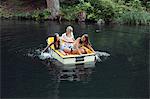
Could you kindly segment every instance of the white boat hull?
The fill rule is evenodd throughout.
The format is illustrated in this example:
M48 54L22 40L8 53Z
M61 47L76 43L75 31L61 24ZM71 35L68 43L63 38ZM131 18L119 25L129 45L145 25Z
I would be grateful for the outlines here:
M50 51L52 52L50 52L53 58L54 58L61 62L61 63L66 65L71 64L85 64L83 63L89 64L95 62L95 55L94 54L90 55L85 55L87 54L80 55L73 57L68 57L64 58L62 57L57 53L53 50Z

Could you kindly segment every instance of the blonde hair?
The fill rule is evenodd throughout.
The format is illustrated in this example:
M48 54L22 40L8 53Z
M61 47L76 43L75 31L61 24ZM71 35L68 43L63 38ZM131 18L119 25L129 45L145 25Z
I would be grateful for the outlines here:
M73 30L74 29L70 26L69 25L66 29L67 32L72 32Z

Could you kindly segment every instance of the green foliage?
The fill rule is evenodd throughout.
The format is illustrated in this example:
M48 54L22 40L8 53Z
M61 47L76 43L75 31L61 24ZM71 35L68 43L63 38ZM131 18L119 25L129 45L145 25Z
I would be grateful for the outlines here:
M150 11L150 1L148 1L146 5L146 6Z
M48 19L51 14L50 10L48 9L44 9L42 15L43 13L43 18L46 19Z
M150 26L150 13L143 11L139 11L131 10L133 11L128 11L122 14L121 17L119 17L117 21L124 24L136 24L140 25L145 24L149 24Z
M131 7L135 9L135 8L139 10L143 9L142 8L142 5L140 0L130 0L126 5Z
M8 19L12 17L14 15L12 13L4 10L0 7L0 18L3 18Z
M80 3L76 6L76 10L80 12L81 11L86 11L92 8L91 4L89 3L91 2L84 2L84 0L80 0Z
M142 4L145 2L141 0L77 0L77 2L76 3L72 3L74 1L69 1L70 3L61 3L61 9L60 17L61 15L63 20L64 19L69 21L73 21L77 19L79 19L79 17L82 12L86 12L86 19L89 20L94 21L103 20L106 22L104 23L111 22L121 23L128 24L150 24L150 2L145 3L147 4ZM31 12L25 11L27 12L15 11L10 10L6 11L2 8L6 8L0 6L0 17L3 18L8 18L25 19L42 20L46 20L50 18L51 13L49 9L47 9L41 10L37 9ZM30 3L28 2L32 2L32 0L26 1L20 0L15 0L13 4L15 4L18 6L16 7L26 6ZM43 1L41 0L38 1L33 3L36 5L43 5ZM71 6L69 5L72 4Z
M73 6L65 6L65 5L61 7L61 16L66 20L70 20L68 21L75 20L77 17L77 13L78 13L75 8L75 6L71 7Z
M95 22L96 18L96 17L94 13L94 8L91 4L90 2L84 2L84 0L79 1L81 2L76 6L76 11L78 11L78 13L83 12L81 11L85 11L87 16L87 19L90 20L94 20Z
M45 10L36 10L32 12L28 13L30 12L22 13L24 12L20 13L20 12L14 14L14 17L17 17L19 19L32 19L37 21L43 19L41 20L45 20L48 19L51 14L49 10L47 9L43 9Z
M111 0L90 0L91 3L94 8L97 8L92 12L95 14L91 14L92 17L96 16L95 17L96 20L102 18L100 19L104 19L107 22L114 21L118 23L136 24L150 24L150 13L146 12L144 6L143 8L140 0L130 0L130 1L126 3L122 0L113 0L115 1Z
M115 18L116 10L116 6L115 2L114 2L111 0L90 0L91 5L94 7L94 11L93 12L95 16L96 21L97 20L101 19L105 19L104 20L109 22L109 21L113 20L114 16Z
M117 7L122 9L122 12L117 14L118 16L115 18L116 22L123 24L136 24L141 25L146 24L150 24L150 13L149 13L145 11L145 7L142 6L141 1L137 0L130 0L129 2L124 5L120 6L121 5L117 5L119 6Z
M39 20L44 19L44 20L48 19L51 14L49 10L47 9L43 10L36 10L31 13L31 15L32 19L37 20Z
M92 9L92 7L90 3L89 2L85 2L82 0L80 0L80 3L75 5L71 6L62 5L61 10L61 14L63 17L65 19L70 21L78 19L78 14L83 11L88 12Z

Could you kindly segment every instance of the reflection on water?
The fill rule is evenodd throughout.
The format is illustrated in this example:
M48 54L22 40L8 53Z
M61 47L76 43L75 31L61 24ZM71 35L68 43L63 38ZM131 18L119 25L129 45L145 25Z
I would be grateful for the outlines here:
M95 64L84 64L86 65L75 66L75 65L72 67L71 68L66 66L61 67L60 72L59 78L58 78L61 82L62 80L75 81L88 81L89 78L91 73L92 73L92 69L94 68Z
M57 76L56 79L57 77L57 81L88 81L89 78L95 66L95 63L94 62L82 64L74 65L64 65L56 60L54 60L54 59L50 61L48 60L43 61L43 64L47 66L49 71L49 75L50 74Z
M47 95L48 93L47 98L54 99L59 99L61 92L66 91L64 90L60 90L60 86L61 87L63 82L78 82L78 83L80 82L87 83L89 82L91 77L89 76L92 74L93 70L95 67L95 63L89 63L78 65L64 65L56 60L52 59L54 60L48 61L50 60L45 60L41 62L46 66L47 66L48 72L50 79L52 79L47 86L48 90L47 93Z

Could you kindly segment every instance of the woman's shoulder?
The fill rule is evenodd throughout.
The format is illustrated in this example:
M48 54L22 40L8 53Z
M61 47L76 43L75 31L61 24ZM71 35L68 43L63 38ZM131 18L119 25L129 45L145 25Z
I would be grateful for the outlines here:
M66 36L66 33L64 33L63 32L62 37Z
M66 33L62 33L62 35L66 35Z

